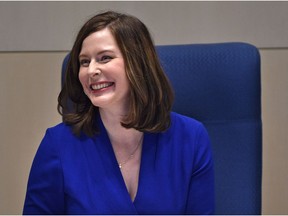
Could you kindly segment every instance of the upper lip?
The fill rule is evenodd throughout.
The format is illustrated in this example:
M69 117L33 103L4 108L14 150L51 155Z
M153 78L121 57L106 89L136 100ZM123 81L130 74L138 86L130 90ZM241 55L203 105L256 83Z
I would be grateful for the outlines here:
M101 81L103 82L99 82L91 83L89 86L91 90L97 90L107 87L114 84L112 83L114 82L105 81Z

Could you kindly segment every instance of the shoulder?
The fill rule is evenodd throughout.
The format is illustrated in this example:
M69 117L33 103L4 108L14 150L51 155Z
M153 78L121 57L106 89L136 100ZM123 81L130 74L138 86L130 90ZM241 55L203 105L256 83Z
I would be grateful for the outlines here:
M79 137L73 134L72 130L70 126L63 123L58 124L58 125L48 128L38 148L36 156L38 158L50 158L45 161L53 161L57 160L61 161L61 164L70 164L72 157L75 161L79 154L83 149L83 144L88 142L87 137L82 136ZM38 159L41 161L43 159Z
M190 161L192 158L193 164L193 171L205 164L209 167L212 163L212 148L208 132L203 123L200 122L192 118L179 114L175 113L171 113L171 126L167 132L172 139L174 143L174 145L182 151L182 156L183 160Z
M75 144L80 143L78 142L83 142L83 138L84 140L86 139L82 136L78 137L72 132L72 127L64 123L60 123L52 127L47 128L47 129L43 138L40 146L43 145L50 146L50 148L54 148L59 150L62 149L67 149L67 146L75 146ZM71 145L72 142L74 145Z
M79 136L79 137L74 134L72 130L72 127L64 123L60 123L56 125L48 128L46 131L46 135L52 136L54 138L61 139L59 140L66 139L83 139L84 137L84 135Z
M71 127L68 125L64 123L60 123L56 125L51 127L47 128L47 131L46 132L54 134L58 134L67 135L71 133L72 133Z
M173 120L176 121L189 122L195 124L202 124L199 121L193 118L174 112L170 112L172 113L170 115L173 122Z
M187 148L191 148L195 150L201 148L199 149L206 148L210 148L210 139L208 133L208 132L205 127L204 124L197 120L190 117L186 116L173 112L171 114L171 124L170 128L166 132L169 137L170 137L179 145L178 143L182 143L183 148L185 145Z
M202 123L199 121L193 118L183 115L173 112L171 112L171 125L169 129L170 130L182 132L187 132L187 129L191 134L191 131L199 130L203 130L205 129Z

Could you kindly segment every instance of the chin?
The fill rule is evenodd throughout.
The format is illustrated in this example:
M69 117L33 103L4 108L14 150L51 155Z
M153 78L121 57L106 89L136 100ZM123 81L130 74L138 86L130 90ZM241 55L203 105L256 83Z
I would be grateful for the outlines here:
M102 108L106 108L110 106L108 105L111 105L111 100L109 99L104 99L96 98L98 99L93 98L95 99L91 98L93 99L90 98L91 103L96 107Z

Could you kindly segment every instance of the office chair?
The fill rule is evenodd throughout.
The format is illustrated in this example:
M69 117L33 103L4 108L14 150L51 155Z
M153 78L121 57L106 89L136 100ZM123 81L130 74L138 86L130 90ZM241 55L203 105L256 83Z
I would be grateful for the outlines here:
M214 44L172 45L157 46L157 51L163 68L171 82L175 92L175 99L173 110L177 112L194 118L202 122L206 126L211 140L215 167L215 191L216 207L215 214L223 214L227 215L238 214L261 214L262 151L261 93L260 74L260 54L255 46L245 43L220 43ZM64 59L62 69L62 80L68 57Z

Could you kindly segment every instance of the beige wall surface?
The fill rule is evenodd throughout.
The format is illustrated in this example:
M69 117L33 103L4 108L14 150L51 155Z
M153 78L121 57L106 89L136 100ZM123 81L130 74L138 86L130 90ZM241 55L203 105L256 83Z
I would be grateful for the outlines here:
M151 30L157 44L207 43L212 42L235 41L249 42L260 48L261 62L263 137L263 214L288 214L288 189L286 185L288 181L287 159L288 151L288 60L288 2L170 2L41 2L0 2L0 129L0 171L1 175L0 194L0 214L21 214L29 171L36 150L47 128L56 124L62 120L56 111L57 99L60 88L60 71L63 58L71 46L77 30L84 20L96 11L109 8L129 12L141 18Z
M251 43L259 47L280 47L287 46L288 42L288 2L268 2L226 1L218 2L210 1L206 2L176 1L102 1L78 2L33 2L23 2L0 2L0 36L1 40L0 47L0 51L25 51L29 50L34 51L45 50L43 51L69 50L72 44L76 32L80 26L86 19L99 11L111 9L130 13L140 18L148 26L155 38L156 44L176 44L217 42L234 41L243 41Z
M288 49L266 49L261 51L262 71L261 70L262 80L262 108L263 130L263 194L262 196L263 214L284 214L288 215L288 189L287 185L288 179L288 128L288 55Z
M60 53L0 53L0 123L0 135L1 139L0 144L0 171L1 175L0 194L0 214L21 214L28 175L33 157L47 127L54 125L61 120L56 111L57 101L57 95L60 89L60 67L64 54Z

